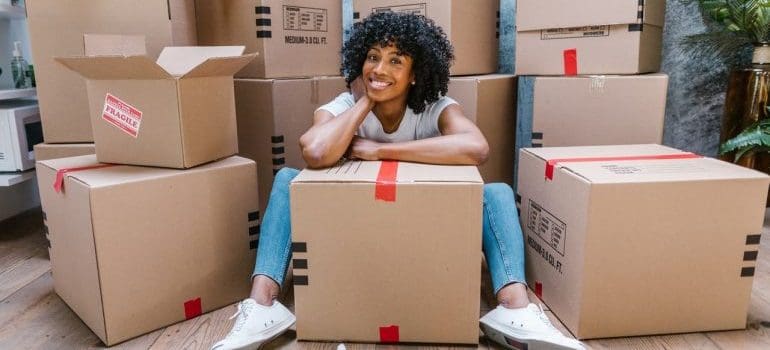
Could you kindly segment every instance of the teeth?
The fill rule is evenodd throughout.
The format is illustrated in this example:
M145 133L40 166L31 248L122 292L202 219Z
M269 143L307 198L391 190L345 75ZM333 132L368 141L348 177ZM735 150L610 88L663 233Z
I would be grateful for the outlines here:
M386 87L390 85L390 83L372 80L371 83L372 86L376 88L382 88Z

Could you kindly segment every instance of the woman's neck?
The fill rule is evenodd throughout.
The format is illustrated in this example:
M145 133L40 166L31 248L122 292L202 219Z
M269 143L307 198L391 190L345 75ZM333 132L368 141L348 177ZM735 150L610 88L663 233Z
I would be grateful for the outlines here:
M382 125L384 130L389 133L393 132L397 130L405 114L407 106L406 103L406 97L395 100L377 103L373 108L372 111L378 119Z

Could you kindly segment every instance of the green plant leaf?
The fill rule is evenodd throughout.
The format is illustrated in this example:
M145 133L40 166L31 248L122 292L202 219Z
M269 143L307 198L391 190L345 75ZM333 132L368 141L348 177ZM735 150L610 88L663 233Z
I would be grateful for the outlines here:
M734 162L736 162L744 155L748 152L758 151L764 149L770 149L770 119L764 119L754 123L748 127L742 132L736 136L724 142L720 147L719 154L723 154L731 152L736 152Z

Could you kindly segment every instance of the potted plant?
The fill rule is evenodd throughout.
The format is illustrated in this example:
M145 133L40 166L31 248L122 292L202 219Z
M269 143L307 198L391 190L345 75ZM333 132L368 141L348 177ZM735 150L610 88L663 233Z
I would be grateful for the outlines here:
M770 0L697 0L701 9L711 20L710 30L703 33L689 36L684 38L685 49L691 54L706 55L718 60L733 68L728 79L724 111L720 136L720 158L770 174L770 126L768 105L770 101ZM749 56L752 60L747 65Z

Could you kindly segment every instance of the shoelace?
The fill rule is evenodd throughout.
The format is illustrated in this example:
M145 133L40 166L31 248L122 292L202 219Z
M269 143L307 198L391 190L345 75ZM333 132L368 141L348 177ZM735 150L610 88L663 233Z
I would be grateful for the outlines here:
M251 307L248 306L244 307L244 303L242 302L237 305L237 309L235 313L228 319L231 320L238 317L234 326L228 336L235 333L239 332L243 326L251 311ZM243 317L239 317L237 316L243 314Z
M553 331L561 335L561 332L551 323L544 310L542 304L537 304L539 309L535 311L535 312L542 322L547 325L548 328Z

